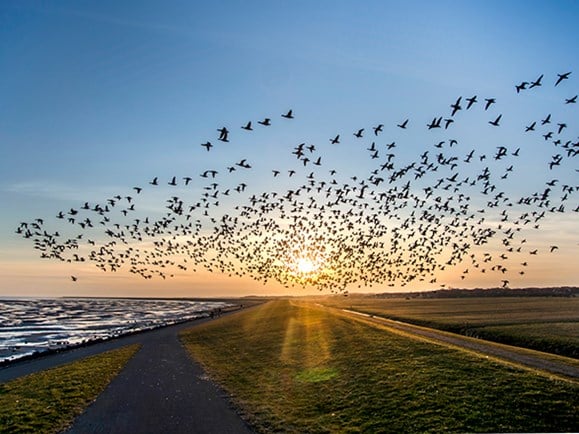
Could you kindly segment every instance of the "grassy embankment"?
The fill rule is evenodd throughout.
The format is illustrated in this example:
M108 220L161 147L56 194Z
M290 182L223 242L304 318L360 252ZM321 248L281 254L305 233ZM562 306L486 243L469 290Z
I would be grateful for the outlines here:
M63 430L93 401L119 372L140 346L137 344L110 351L55 368L25 376L0 385L0 433L55 433Z
M450 432L579 431L579 384L559 381L484 359L469 353L433 344L390 332L383 326L370 324L305 302L274 301L247 311L193 328L182 335L182 340L193 356L203 364L210 375L227 390L259 432Z
M324 304L351 309L388 318L489 340L501 343L529 348L575 358L579 358L579 298L549 297L497 297L441 299L380 299L356 297L345 298L326 298Z

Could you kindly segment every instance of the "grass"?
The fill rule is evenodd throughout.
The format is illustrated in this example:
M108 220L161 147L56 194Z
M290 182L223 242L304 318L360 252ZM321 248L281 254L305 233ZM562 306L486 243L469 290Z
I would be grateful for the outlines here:
M209 374L228 391L258 432L456 432L579 431L579 386L575 383L559 381L504 365L464 352L391 333L384 327L363 322L305 302L274 301L243 312L195 327L182 335L182 341L195 358L203 364Z
M64 429L98 396L138 349L140 345L133 345L110 351L55 368L25 376L0 385L0 433L57 433Z
M324 304L356 310L393 319L499 342L575 358L579 358L579 298L547 297L500 297L437 299L381 299L352 297L348 299L328 298L324 300Z

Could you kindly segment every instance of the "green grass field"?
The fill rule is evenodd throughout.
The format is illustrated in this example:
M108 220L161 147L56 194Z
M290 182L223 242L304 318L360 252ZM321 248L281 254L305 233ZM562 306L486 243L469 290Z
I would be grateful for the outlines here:
M140 346L132 345L120 349L107 352L65 365L26 376L0 385L0 433L57 433L66 428L100 393L118 373Z
M549 297L500 297L437 299L382 299L358 297L343 298L327 297L322 303L338 307L353 309L372 314L425 326L482 338L502 343L519 346L575 358L579 358L579 298Z
M367 323L305 302L273 301L258 307L193 328L182 335L182 340L192 355L204 365L209 375L226 389L259 432L407 432L478 432L579 431L579 384L555 380L525 370L521 370L468 353L391 333L383 326Z

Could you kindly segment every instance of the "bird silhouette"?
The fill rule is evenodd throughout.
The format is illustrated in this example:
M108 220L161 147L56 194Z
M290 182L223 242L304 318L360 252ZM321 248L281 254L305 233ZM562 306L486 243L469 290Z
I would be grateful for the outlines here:
M562 81L568 79L571 73L572 72L566 72L568 73L558 74L557 75L558 77L555 83L555 86L559 85Z
M484 110L487 111L490 107L492 104L496 103L496 99L494 98L486 98L485 101L486 102Z
M405 129L407 128L407 125L409 121L409 119L406 119L403 123L399 124L396 125L400 128Z
M543 74L542 74L534 81L530 84L529 89L531 89L535 87L541 86L541 81L543 77Z
M494 126L499 126L499 123L502 117L502 114L500 114L497 118L493 120L488 122L490 124Z

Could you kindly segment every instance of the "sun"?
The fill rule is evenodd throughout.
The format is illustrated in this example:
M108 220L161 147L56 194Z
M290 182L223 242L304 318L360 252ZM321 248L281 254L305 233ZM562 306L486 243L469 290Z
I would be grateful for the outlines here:
M308 258L306 257L302 257L297 259L296 264L296 268L299 273L305 274L309 274L314 272L318 268L314 262Z

